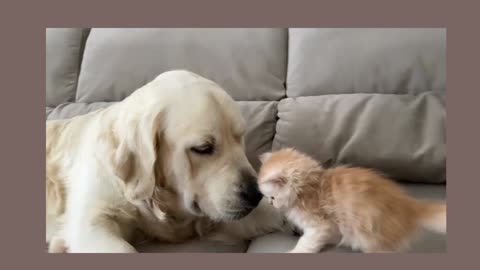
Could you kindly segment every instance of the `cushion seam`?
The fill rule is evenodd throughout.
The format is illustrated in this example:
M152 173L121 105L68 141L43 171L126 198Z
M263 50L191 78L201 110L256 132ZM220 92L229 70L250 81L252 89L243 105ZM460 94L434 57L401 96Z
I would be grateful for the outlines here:
M77 98L79 79L81 71L82 61L83 63L84 54L86 43L90 33L91 28L84 28L86 29L82 29L82 35L81 37L79 51L78 56L77 75L76 82L75 80L74 95L73 100L77 102Z

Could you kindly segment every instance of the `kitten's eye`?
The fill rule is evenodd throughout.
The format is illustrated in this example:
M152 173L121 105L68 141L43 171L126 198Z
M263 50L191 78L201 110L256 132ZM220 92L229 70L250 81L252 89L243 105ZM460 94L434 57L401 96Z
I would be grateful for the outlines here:
M214 150L214 146L211 144L206 144L204 145L193 147L190 148L191 151L197 154L204 155L209 155L213 154Z

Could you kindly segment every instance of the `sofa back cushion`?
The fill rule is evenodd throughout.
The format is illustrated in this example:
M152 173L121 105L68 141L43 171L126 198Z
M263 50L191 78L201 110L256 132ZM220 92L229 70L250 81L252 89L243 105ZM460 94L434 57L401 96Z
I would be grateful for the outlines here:
M46 31L46 107L54 107L62 103L74 101L79 73L81 58L82 60L83 47L88 31L87 29L75 28L48 28Z
M284 96L284 84L286 75L287 47L287 29L99 29L95 28L90 31L85 50L76 98L78 102L119 101L161 73L175 69L187 69L215 81L227 90L231 96L237 100L252 101L278 100Z
M313 95L365 93L404 94L416 94L428 91L445 92L446 72L446 29L413 29L391 28L383 29L379 28L331 29L289 29L289 62L287 82L287 90L290 97Z

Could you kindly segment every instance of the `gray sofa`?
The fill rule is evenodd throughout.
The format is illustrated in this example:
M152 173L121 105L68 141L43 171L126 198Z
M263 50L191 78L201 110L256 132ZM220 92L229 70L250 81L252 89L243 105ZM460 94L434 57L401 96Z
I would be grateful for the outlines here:
M249 125L246 140L247 155L255 168L259 167L258 154L286 146L293 146L323 161L330 159L339 164L346 163L376 168L390 175L416 197L432 199L446 199L446 29L100 29L87 29L46 29L46 119L68 118L108 106L123 99L162 72L174 69L188 69L217 82L238 102ZM229 246L199 240L179 245L148 243L137 247L141 252L283 252L294 246L297 237L273 232L241 245ZM426 233L414 243L411 252L446 252L446 236ZM350 252L346 249L331 248L326 252Z

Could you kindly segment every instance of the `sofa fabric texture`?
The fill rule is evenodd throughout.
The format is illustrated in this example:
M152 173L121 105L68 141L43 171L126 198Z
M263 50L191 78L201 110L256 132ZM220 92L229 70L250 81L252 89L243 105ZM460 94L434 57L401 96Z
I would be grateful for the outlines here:
M248 124L246 139L247 156L256 169L260 166L258 154L288 146L294 147L324 161L331 159L338 164L350 164L376 168L401 183L411 182L413 186L407 186L419 197L428 197L434 193L436 199L445 199L446 181L446 30L438 28L426 29L380 29L343 29L335 28L313 29L270 29L264 28L236 29L133 29L73 28L69 29L49 28L46 33L46 120L69 118L103 108L123 99L161 73L174 69L186 69L213 80L221 86L237 101ZM203 243L188 245L207 252L274 252L285 249L287 241L278 240L277 246L270 241L260 239L244 246L224 248ZM176 248L156 246L145 251L170 251ZM176 251L190 250L184 245Z
M66 102L72 102L76 101L75 97L80 69L80 65L83 54L83 49L88 31L88 29L47 29L46 34L46 107L54 107Z

